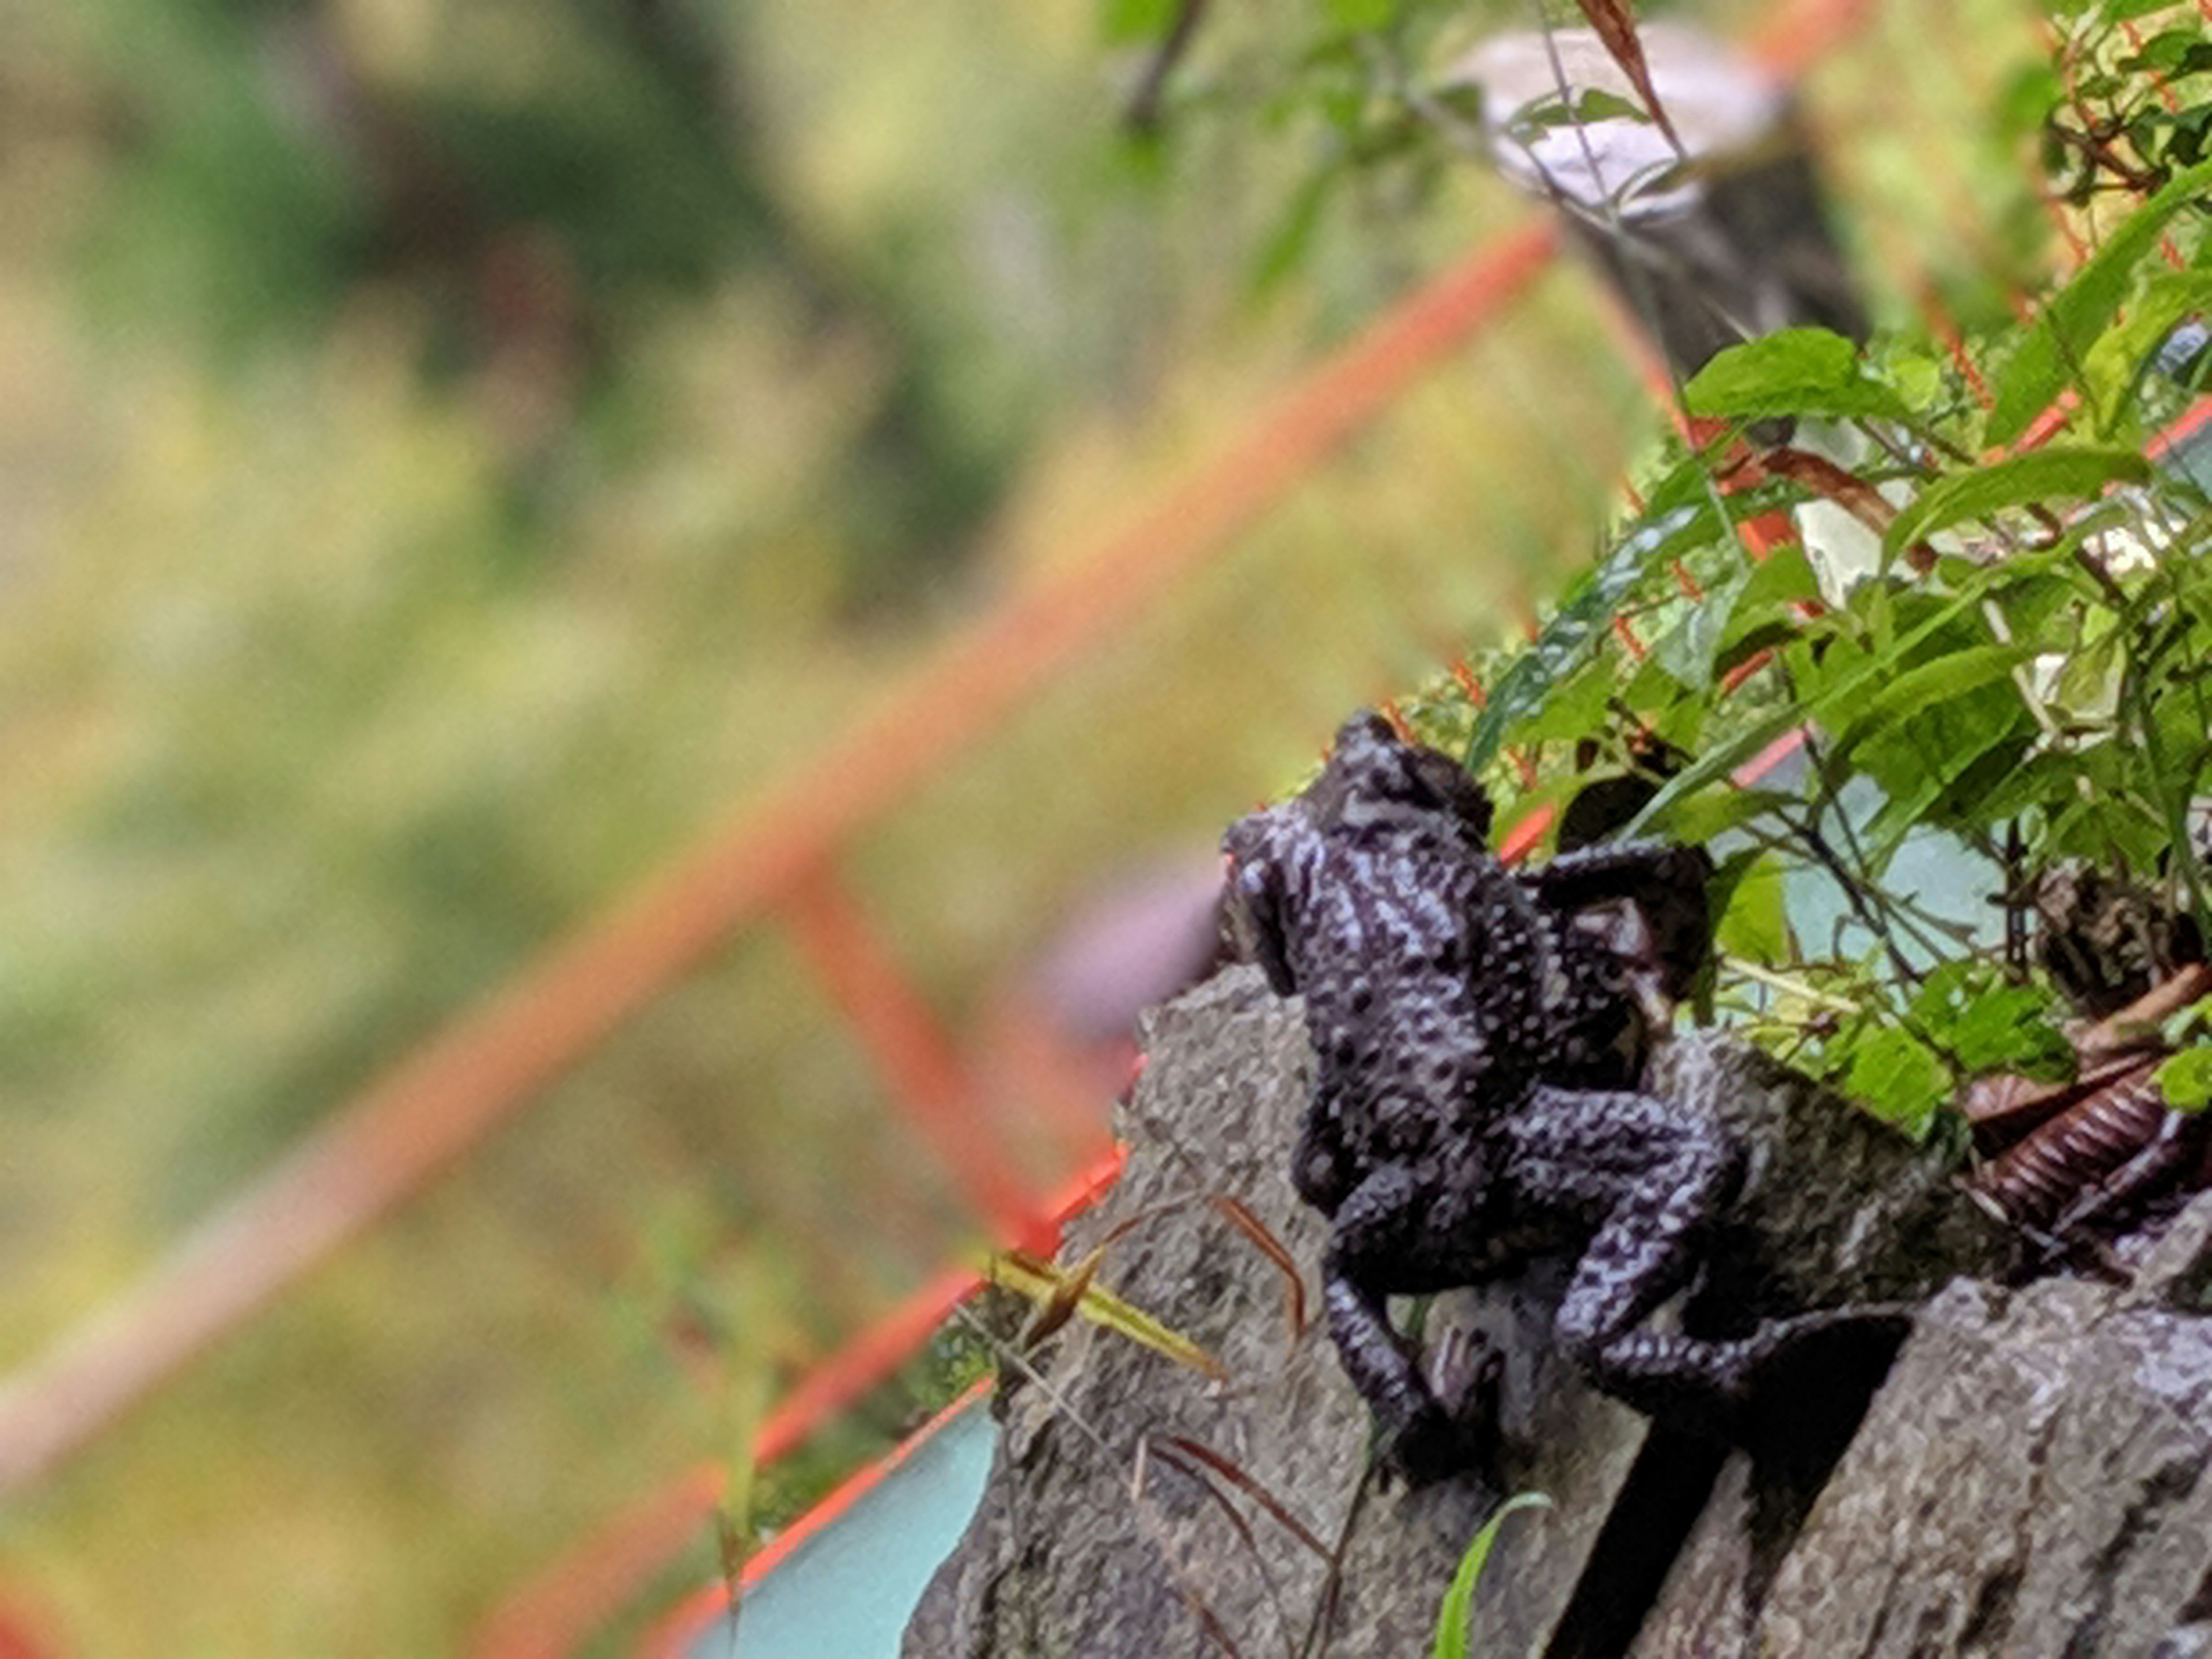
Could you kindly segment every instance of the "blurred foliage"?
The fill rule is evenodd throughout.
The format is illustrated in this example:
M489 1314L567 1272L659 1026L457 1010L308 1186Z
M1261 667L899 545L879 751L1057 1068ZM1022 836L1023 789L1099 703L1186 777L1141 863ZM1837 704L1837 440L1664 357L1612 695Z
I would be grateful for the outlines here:
M864 610L910 600L927 580L957 566L1031 441L1057 368L1041 356L1007 354L987 291L950 283L941 258L915 258L913 227L886 219L847 237L819 223L793 180L774 116L761 21L739 9L680 0L559 0L558 3L411 4L395 0L94 0L59 30L76 98L107 159L82 241L85 279L107 325L125 335L183 328L233 361L313 337L371 289L397 290L424 313L417 348L426 368L478 380L491 398L509 483L536 501L555 447L577 441L619 441L632 385L629 360L667 308L744 280L802 333L840 339L872 362L849 466L817 506L838 520L845 605Z

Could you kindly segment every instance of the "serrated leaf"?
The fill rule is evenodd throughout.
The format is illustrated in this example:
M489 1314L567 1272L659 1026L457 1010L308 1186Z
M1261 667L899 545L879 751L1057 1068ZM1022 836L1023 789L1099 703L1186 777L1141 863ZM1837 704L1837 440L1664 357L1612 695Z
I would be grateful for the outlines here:
M1507 135L1516 143L1532 143L1548 130L1565 126L1588 125L1618 118L1649 123L1650 118L1640 106L1598 88L1573 92L1564 97L1556 95L1523 107L1515 114Z
M1854 343L1823 328L1797 328L1779 331L1725 349L1698 372L1683 389L1683 404L1690 414L1707 417L1747 418L1792 415L1844 418L1866 417L1905 420L1910 413L1893 390L1865 372Z
M1727 641L1715 655L1712 665L1717 676L1726 677L1743 668L1763 653L1771 653L1802 639L1804 630L1794 622L1771 619Z
M2157 350L2176 325L2212 303L2212 270L2168 272L2152 279L2129 307L2124 320L2107 331L2087 354L2083 377L2107 400L2112 414L2105 436L2123 425L2127 416L2140 413L2140 404L2133 394L2155 361Z
M1703 844L1742 825L1795 804L1796 797L1783 792L1754 788L1729 788L1681 802L1669 815L1669 832L1680 841ZM1717 884L1711 894L1717 904L1721 901L1721 890Z
M1714 935L1716 946L1728 957L1778 969L1796 960L1787 914L1784 872L1779 860L1771 853L1755 850L1732 857L1716 875L1711 891L1712 901L1722 908Z
M2037 415L2054 400L2118 311L2137 264L2153 250L2170 220L2212 190L2212 161L2183 171L2107 234L2103 246L2049 302L1998 375L1984 435L1991 444L2008 444L2016 440Z
M1818 577L1802 544L1793 543L1777 550L1754 566L1737 604L1739 614L1747 614L1754 610L1807 602L1820 598Z
M2114 447L2051 446L1946 477L1928 487L1899 514L1884 537L1886 552L1892 556L1936 531L1966 520L1985 518L2008 508L2058 500L2091 498L2115 483L2147 483L2152 472L2149 462L2136 450Z
M1686 506L1650 521L1624 538L1572 592L1540 630L1538 639L1515 659L1496 684L1470 738L1464 763L1478 774L1497 753L1510 727L1542 707L1555 690L1580 668L1595 644L1607 631L1620 605L1649 566L1662 556L1701 519L1711 520L1711 511Z
M2168 76L2191 72L2189 65L2198 61L2208 45L2201 32L2201 26L2193 22L2180 27L2165 29L2144 40L2139 52L2122 61L2121 68L2131 71L2151 69Z
M1838 762L1861 744L1898 721L1945 706L2008 675L2036 653L2034 645L2015 643L1981 647L1945 653L1889 678L1856 708L1838 734L1829 758ZM1960 757L1962 767L1972 756Z
M1915 996L1911 1012L1933 1041L1949 1050L1968 1073L2012 1072L2048 1081L2069 1081L2075 1070L2076 1052L2051 1019L2048 994L2034 986L2008 982L1996 965L1975 961L1954 961L1935 968Z
M1678 155L1687 155L1653 85L1629 0L1577 0L1585 19L1646 106L1650 115Z
M1837 675L1817 697L1778 707L1748 725L1726 742L1715 746L1668 781L1623 834L1632 836L1646 831L1679 801L1724 778L1785 732L1809 721L1817 723L1832 710L1865 693L1878 673L1912 652L1981 599L1984 591L1997 579L1993 571L1970 577L1965 589L1896 643L1894 653L1865 658L1847 672Z

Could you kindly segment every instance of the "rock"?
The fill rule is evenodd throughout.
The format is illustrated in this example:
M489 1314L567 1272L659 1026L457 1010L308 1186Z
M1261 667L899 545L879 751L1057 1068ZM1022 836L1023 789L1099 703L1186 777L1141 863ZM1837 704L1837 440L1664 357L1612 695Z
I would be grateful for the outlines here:
M2056 1279L2008 1295L1962 1281L1934 1302L1780 1572L1759 1623L1759 1640L1773 1650L1844 1652L2145 1653L2212 1614L2212 1485L2203 1479L2212 1449L2212 1326L2199 1318L2138 1304L2106 1286Z
M2142 1250L2132 1287L2053 1278L2015 1291L1960 1279L1930 1303L1854 1438L1779 1559L1760 1559L1750 1500L1758 1476L1748 1458L1735 1456L1632 1650L1637 1655L1830 1654L2166 1655L2212 1652L2212 1322L2199 1316L2206 1271L2212 1267L2212 1198L2200 1199Z
M1065 1655L1087 1659L1159 1659L1219 1651L1210 1626L1245 1652L1308 1651L1424 1653L1454 1568L1497 1494L1475 1477L1417 1490L1384 1489L1369 1478L1369 1413L1345 1378L1310 1297L1325 1230L1289 1187L1289 1152L1309 1089L1306 1043L1297 1006L1273 997L1255 969L1231 969L1149 1018L1146 1069L1118 1126L1130 1149L1125 1176L1099 1208L1071 1229L1063 1255L1072 1260L1127 1221L1143 1218L1108 1250L1099 1282L1213 1352L1230 1376L1218 1386L1117 1334L1072 1321L1036 1363L1037 1376L1002 1390L1003 1431L984 1501L962 1543L933 1579L906 1634L909 1659ZM1557 1507L1509 1522L1487 1575L1477 1636L1486 1651L1526 1651L1543 1645L1646 1436L1643 1419L1590 1392L1550 1353L1546 1285L1438 1299L1431 1331L1463 1317L1505 1340L1506 1471L1514 1484L1549 1492ZM1203 1200L1218 1193L1243 1202L1303 1267L1308 1298L1306 1329L1292 1337L1284 1275ZM1305 1542L1231 1478L1201 1479L1176 1436L1218 1454L1310 1536Z
M2063 1278L1999 1289L2003 1244L1959 1194L1942 1157L1895 1142L1804 1081L1719 1038L1674 1043L1660 1067L1734 1067L1744 1132L1759 1142L1736 1224L1764 1239L1763 1270L1692 1297L1776 1308L1866 1297L1916 1297L1943 1281L1856 1431L1847 1413L1829 1441L1759 1462L1662 1430L1589 1390L1553 1352L1548 1319L1563 1270L1437 1298L1428 1311L1430 1348L1479 1328L1502 1354L1503 1485L1549 1493L1555 1508L1509 1520L1477 1594L1474 1652L1516 1655L2212 1654L2212 1196L2185 1210L2157 1239L2124 1251L2136 1282L2118 1287ZM1303 1268L1310 1295L1324 1230L1289 1188L1288 1152L1307 1095L1307 1051L1296 1005L1272 997L1255 970L1231 969L1150 1018L1147 1070L1120 1123L1130 1155L1122 1182L1067 1238L1071 1260L1115 1231L1099 1281L1218 1355L1229 1379L1218 1385L1117 1334L1073 1321L1001 1389L1003 1432L982 1507L925 1595L905 1638L908 1659L1139 1659L1232 1651L1398 1656L1427 1652L1442 1595L1467 1542L1499 1495L1476 1476L1408 1492L1369 1478L1369 1421L1314 1313L1292 1334L1284 1274L1204 1200L1222 1194L1243 1202Z

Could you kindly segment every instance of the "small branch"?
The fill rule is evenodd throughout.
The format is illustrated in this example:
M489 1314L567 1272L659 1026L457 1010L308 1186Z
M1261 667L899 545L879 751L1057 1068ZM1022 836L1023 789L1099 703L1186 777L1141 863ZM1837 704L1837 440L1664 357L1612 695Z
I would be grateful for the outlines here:
M2046 130L2061 143L2116 176L2129 191L2139 195L2148 195L2159 188L2160 179L2154 172L2132 165L2112 149L2109 140L2112 134L2075 129L2055 120L2047 123Z
M1121 121L1125 130L1146 137L1157 133L1162 123L1167 81L1187 52L1203 20L1209 0L1182 0L1173 21L1147 60L1124 106Z
M1861 1004L1829 992L1825 992L1802 981L1739 957L1715 951L1716 965L1722 970L1733 973L1777 991L1839 1012L1853 1014L1862 1012Z

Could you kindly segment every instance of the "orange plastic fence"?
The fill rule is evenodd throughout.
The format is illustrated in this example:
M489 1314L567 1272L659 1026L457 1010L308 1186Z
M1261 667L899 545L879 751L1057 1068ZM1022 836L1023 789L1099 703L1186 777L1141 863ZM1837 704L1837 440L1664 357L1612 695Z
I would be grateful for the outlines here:
M1534 224L1499 239L1395 307L1261 413L1238 440L1065 574L988 617L866 720L611 915L548 953L490 1000L360 1093L281 1164L173 1249L148 1274L0 1387L0 1492L42 1476L170 1375L501 1127L661 993L772 909L795 929L907 1112L939 1147L981 1212L1006 1234L1019 1234L1036 1209L989 1146L980 1160L959 1108L964 1087L952 1047L826 874L842 844L1005 715L1022 696L1098 643L1285 495L1321 462L1516 297L1552 256L1552 231ZM1778 15L1752 44L1770 64L1795 74L1860 24L1869 0L1803 0ZM872 1354L908 1325L904 1310L861 1343Z
M549 953L484 1004L356 1096L274 1170L186 1237L137 1282L0 1385L0 1492L39 1478L173 1372L514 1115L637 1012L825 863L848 838L942 766L1035 687L1091 648L1291 490L1322 460L1516 296L1552 255L1550 228L1534 224L1498 240L1395 307L1263 412L1238 440L1062 577L989 617L862 724L612 914ZM1869 0L1805 0L1778 15L1752 44L1771 65L1794 74L1860 24ZM1003 1216L1016 1208L1000 1190L988 1206Z
M329 1122L108 1304L0 1388L0 1492L40 1478L179 1368L503 1125L653 1000L818 871L851 836L927 779L1031 690L1096 645L1291 491L1322 460L1496 313L1543 269L1553 248L1549 228L1535 224L1504 236L1397 306L1261 413L1226 449L1058 579L988 617L866 720L614 912L551 951L489 1000L340 1108Z
M997 1237L1029 1243L1033 1206L1024 1184L1008 1161L989 1123L968 1109L976 1096L958 1053L860 910L828 872L819 870L786 893L779 907L782 918L846 1021L860 1038L891 1097L945 1157L974 1214L986 1219Z

